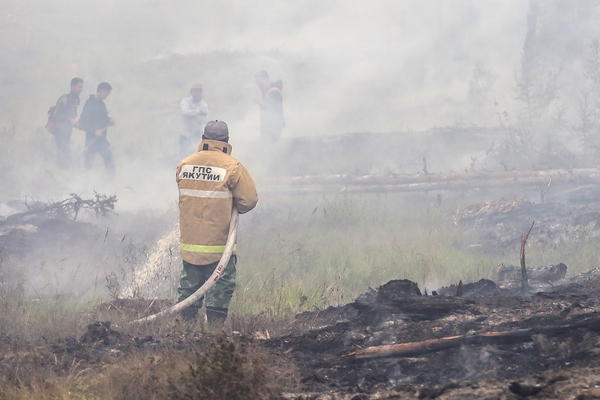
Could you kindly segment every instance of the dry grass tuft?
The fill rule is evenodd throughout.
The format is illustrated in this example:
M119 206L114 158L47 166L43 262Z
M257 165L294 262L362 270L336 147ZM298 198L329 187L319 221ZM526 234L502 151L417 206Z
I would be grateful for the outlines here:
M281 389L268 381L267 365L261 360L257 358L253 359L249 358L244 347L237 346L222 334L206 353L196 353L195 358L186 371L182 372L177 380L169 380L169 398L176 400L196 399L201 400L246 400L275 399L280 394Z
M53 353L48 349L32 347L8 349L15 344L8 344L5 354L2 358L2 376L0 380L0 399L100 399L125 400L141 398L150 400L189 399L233 400L240 399L278 399L283 389L292 390L298 387L298 374L294 365L282 357L270 354L267 350L251 342L235 343L223 334L214 341L184 340L159 350L151 351L130 349L115 353L109 349L105 354L96 353L97 357L82 363L73 358L69 364L59 356L52 361L47 358Z

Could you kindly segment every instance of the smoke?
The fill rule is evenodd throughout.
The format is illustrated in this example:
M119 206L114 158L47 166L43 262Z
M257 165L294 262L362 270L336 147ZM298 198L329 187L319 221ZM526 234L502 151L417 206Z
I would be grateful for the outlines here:
M294 4L271 1L247 3L235 0L199 4L189 0L173 2L133 2L41 1L26 0L22 2L5 1L2 14L4 35L0 44L4 111L0 115L1 125L15 128L18 138L11 144L17 148L34 144L44 152L43 168L52 173L52 140L43 130L45 111L67 90L70 77L79 76L85 80L82 101L95 91L96 83L107 80L115 87L106 105L118 124L108 132L117 159L119 176L128 175L113 188L121 192L127 187L146 193L153 191L142 183L149 174L159 176L160 186L173 185L159 175L178 162L177 145L181 128L177 104L194 82L203 82L211 117L229 123L235 155L252 154L261 135L255 99L260 96L252 75L259 69L267 69L273 79L282 79L286 122L284 139L341 134L351 132L402 132L457 125L497 126L499 114L507 113L516 119L524 106L518 99L516 78L520 71L530 1L521 0L480 2L436 0L425 1L311 1ZM591 40L597 11L590 0L568 6L553 0L541 1L537 31L540 61L561 71L556 84L565 89L555 97L574 103L581 92L578 82L582 82L581 60ZM63 194L90 180L86 175L63 186L64 178L57 178ZM72 140L75 156L83 150L83 133L76 131ZM41 185L32 178L30 185L38 189ZM48 176L40 167L36 173ZM20 158L34 158L29 153Z
M413 133L434 127L493 127L523 124L535 139L549 135L567 140L568 127L577 124L577 105L589 82L585 75L585 62L592 40L597 37L598 8L596 1L522 0L397 0L368 2L357 0L283 2L270 0L203 2L189 0L167 1L14 0L0 2L0 141L0 202L16 198L61 199L72 193L88 196L94 191L117 195L119 213L134 213L145 209L165 211L176 209L177 193L173 174L180 157L178 150L181 121L178 104L194 82L202 83L211 118L227 121L235 156L247 166L261 187L277 174L304 174L308 170L328 173L421 172L426 159L430 172L468 169L497 141L497 137L469 139L464 135L444 138ZM75 160L70 170L58 169L52 137L44 129L47 109L68 89L68 82L75 75L84 79L83 103L102 80L110 82L114 90L105 103L116 124L107 134L116 158L117 177L109 178L98 158L90 172L82 168L83 132L75 130L71 143ZM260 142L259 109L254 100L261 95L252 77L259 68L268 71L272 79L282 79L286 124L283 140L277 145ZM532 3L538 4L532 70L524 71L524 49ZM359 134L360 138L345 147L323 152L327 138L349 133ZM501 168L502 153L490 164L477 164L477 168ZM406 138L404 144L386 140L392 136ZM372 137L383 143L366 145Z
M120 109L133 99L122 94L135 85L137 103L159 98L167 103L172 95L183 96L192 79L214 78L217 90L205 94L213 99L220 97L219 88L235 80L239 95L256 97L252 76L257 68L268 69L272 76L284 79L289 134L294 136L325 132L340 133L351 131L385 131L431 127L432 121L414 117L407 112L400 119L390 118L400 109L427 105L439 98L465 99L472 67L478 62L499 67L509 81L518 65L525 30L527 2L523 0L482 2L462 1L379 1L371 4L358 1L303 2L295 4L267 1L249 3L229 1L200 4L190 1L148 3L138 0L125 5L119 2L104 2L101 6L91 1L71 2L42 2L35 7L27 7L27 2L8 3L5 20L12 23L5 48L12 61L43 62L50 73L38 77L38 70L29 65L20 80L46 81L44 87L58 89L73 75L83 76L89 93L100 79L115 82L116 109ZM213 52L252 54L251 61L237 65L234 73L216 75L212 65L195 65L193 75L174 74L169 81L175 90L165 92L152 85L154 77L143 82L135 74L134 67L144 61L176 54L207 54ZM254 105L250 103L234 112L239 116ZM27 95L39 94L39 90L30 87L25 90ZM11 51L14 47L23 48L21 52ZM329 112L323 113L324 104Z

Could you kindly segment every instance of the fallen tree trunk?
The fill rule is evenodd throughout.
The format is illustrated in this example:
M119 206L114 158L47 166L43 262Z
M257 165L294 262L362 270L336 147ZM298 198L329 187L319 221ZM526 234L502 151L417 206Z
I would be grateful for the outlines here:
M367 193L400 192L437 191L445 190L456 191L479 188L516 186L548 188L550 181L553 185L567 183L580 185L587 184L595 184L600 178L600 169L588 169L566 170L560 170L530 171L501 171L476 174L471 173L453 174L380 175L366 175L360 176L338 175L319 175L299 177L282 177L276 178L266 184L263 191L290 194L329 193Z
M538 181L545 182L559 180L578 180L595 181L600 179L600 168L586 168L584 169L523 170L495 171L476 173L453 173L403 174L393 174L383 175L379 174L367 175L356 175L342 174L277 177L271 181L276 184L305 185L329 185L333 184L340 185L394 185L444 183L456 181L495 181L509 179L514 182L531 178Z
M428 340L387 345L368 347L342 356L339 361L388 357L409 357L467 345L510 344L525 342L531 340L532 336L540 334L548 336L555 336L579 328L588 328L596 330L600 329L600 318L594 317L577 323L557 326L548 326L497 332L487 332L479 334L454 336Z

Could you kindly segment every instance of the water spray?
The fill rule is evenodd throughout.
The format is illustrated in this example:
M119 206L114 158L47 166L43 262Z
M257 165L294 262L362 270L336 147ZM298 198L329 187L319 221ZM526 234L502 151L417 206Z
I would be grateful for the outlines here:
M187 308L203 297L216 283L220 278L231 257L236 240L239 216L237 206L233 205L228 236L224 251L220 260L217 266L212 274L209 278L199 289L186 299L168 309L147 317L146 317L130 322L133 323L149 322L163 316L173 314L181 311Z

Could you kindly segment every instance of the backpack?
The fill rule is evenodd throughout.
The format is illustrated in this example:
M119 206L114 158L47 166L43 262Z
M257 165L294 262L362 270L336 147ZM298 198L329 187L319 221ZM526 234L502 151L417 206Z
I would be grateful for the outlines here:
M50 133L54 135L56 133L57 123L56 125L55 112L57 107L56 106L52 106L48 111L48 118L47 123L45 127Z

